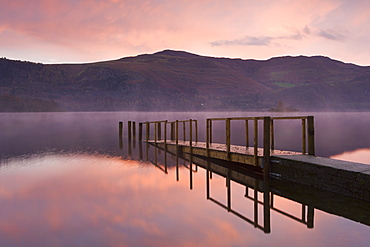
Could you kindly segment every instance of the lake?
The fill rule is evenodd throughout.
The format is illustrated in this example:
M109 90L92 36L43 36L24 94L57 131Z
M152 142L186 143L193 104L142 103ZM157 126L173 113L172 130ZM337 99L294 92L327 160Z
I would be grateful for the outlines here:
M370 112L302 113L226 112L74 112L70 113L0 113L0 246L285 246L368 246L370 239L370 203L357 200L333 193L279 181L269 183L258 179L251 174L240 174L244 182L229 180L215 172L211 178L208 170L195 162L191 163L140 142L127 139L127 121L170 120L198 119L199 141L205 141L205 119L212 117L278 116L291 115L303 116L314 115L315 121L316 155L370 164ZM275 124L275 148L300 152L300 122L284 121ZM243 144L243 137L240 133L239 126L235 123L232 134L232 144ZM214 141L222 142L224 137L223 126L214 124ZM123 139L118 138L118 121L124 121ZM249 183L259 188L268 188L269 194L260 189L253 190ZM271 196L271 204L263 203L265 196ZM212 164L216 169L220 169L217 164Z

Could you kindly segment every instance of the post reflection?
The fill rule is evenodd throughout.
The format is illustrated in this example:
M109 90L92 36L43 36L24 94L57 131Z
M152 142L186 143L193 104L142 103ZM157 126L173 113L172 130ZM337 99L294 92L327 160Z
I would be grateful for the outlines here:
M283 216L288 220L292 220L300 223L308 229L314 229L315 208L326 212L341 216L370 226L370 222L362 215L369 215L363 202L330 192L313 189L303 185L293 184L289 182L263 176L262 172L245 169L245 165L232 162L223 161L181 152L176 148L172 148L166 145L153 145L139 141L137 146L139 147L139 157L142 161L143 151L143 144L146 154L146 160L153 165L166 174L168 174L173 171L176 181L180 181L180 175L185 173L181 172L188 169L189 189L194 191L194 180L199 168L205 172L205 185L206 199L210 201L224 209L228 212L267 234L272 232L271 218L274 214ZM237 184L244 187L245 191L241 197L245 198L253 204L245 203L249 215L252 211L252 216L248 216L234 208L233 201L233 184ZM223 202L213 196L212 190L213 180L215 176L218 178L224 179L226 200ZM299 212L292 213L290 208L282 208L275 202L281 200L281 198L286 199L299 206ZM352 210L345 210L342 202L349 202L359 205L356 212ZM220 193L219 186L216 193Z
M174 167L176 176L176 181L180 181L180 168L183 167L189 171L189 187L192 191L194 187L194 174L198 172L198 167L205 169L206 179L206 199L225 209L225 210L241 219L267 234L271 232L271 211L273 211L305 225L309 228L313 228L314 214L314 207L298 202L301 206L301 218L274 206L274 197L279 195L274 194L271 188L270 179L265 177L260 173L243 172L239 169L228 168L226 163L232 163L223 161L217 164L204 157L201 158L195 155L180 153L175 150L169 150L152 145L146 143L146 152L149 153L149 149L152 149L150 153L154 158L154 160L146 159L152 164L161 170L168 174L168 167ZM233 182L246 187L244 198L253 201L253 207L247 210L253 211L253 217L246 216L234 209L232 203L232 186ZM225 179L226 204L213 197L211 192L212 182L212 174L216 174ZM262 214L263 218L259 218L259 206L263 207ZM168 165L168 156L172 157L173 165ZM261 193L263 200L258 200ZM158 157L162 152L162 156Z

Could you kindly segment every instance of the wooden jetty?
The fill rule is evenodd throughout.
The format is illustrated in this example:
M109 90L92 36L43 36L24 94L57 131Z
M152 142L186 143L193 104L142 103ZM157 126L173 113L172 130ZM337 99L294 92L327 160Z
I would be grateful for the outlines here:
M198 121L193 119L170 121L164 120L143 122L139 123L139 140L149 143L166 151L170 150L179 154L185 153L192 155L238 163L245 166L250 166L260 170L266 179L271 176L340 193L364 200L370 201L370 165L337 160L315 156L314 121L314 116L295 116L293 117L249 117L215 118L206 119L206 142L198 142ZM274 123L281 120L302 121L301 137L302 141L301 152L296 152L280 150L275 150L274 129ZM230 136L231 130L231 121L245 121L245 145L232 145ZM214 121L225 121L225 143L213 143L213 125ZM128 136L136 138L133 127L136 123L128 122ZM249 134L253 134L253 145L249 144ZM182 125L182 140L179 139L180 125ZM262 135L262 145L258 144L259 135ZM145 139L143 140L143 125L145 125ZM262 121L263 131L258 131ZM251 132L249 125L253 126Z
M247 222L268 234L271 228L270 211L274 211L295 221L302 223L308 228L314 228L314 210L317 209L349 219L370 226L370 216L369 211L370 201L364 201L352 197L302 184L276 178L275 177L267 178L260 174L254 172L238 163L192 155L187 153L177 153L175 148L164 153L176 157L176 172L178 181L179 158L189 163L187 167L190 173L188 177L190 181L190 189L193 189L193 177L197 173L199 168L206 170L206 193L207 199ZM249 218L241 213L234 210L232 203L232 182L245 186L245 197L250 200L254 201L253 213L253 217ZM212 185L212 178L216 174L226 179L227 200L225 204L212 197L211 189ZM301 214L299 215L284 211L275 206L274 201L275 196L286 198L301 205ZM263 209L263 219L260 219L257 205L261 205ZM165 157L165 168L160 167L161 170L167 170L167 160ZM165 150L156 146L155 155L160 150ZM152 164L158 167L157 161ZM262 195L262 201L258 194ZM350 205L350 207L344 206L345 205Z

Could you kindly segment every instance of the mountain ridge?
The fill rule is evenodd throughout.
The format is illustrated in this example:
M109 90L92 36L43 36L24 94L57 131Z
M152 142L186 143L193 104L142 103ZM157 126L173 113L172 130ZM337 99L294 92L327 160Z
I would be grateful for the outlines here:
M164 50L151 54L143 54L132 57L126 57L115 60L81 64L46 64L0 59L0 95L9 95L21 98L36 98L53 101L60 107L68 111L151 110L266 110L276 106L277 101L284 101L287 106L305 110L369 110L370 67L346 63L323 56L290 56L276 57L264 60L207 57L183 51Z

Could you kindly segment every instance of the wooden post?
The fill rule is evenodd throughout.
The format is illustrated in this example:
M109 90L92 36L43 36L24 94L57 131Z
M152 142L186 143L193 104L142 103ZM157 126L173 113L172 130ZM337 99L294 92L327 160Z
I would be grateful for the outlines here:
M308 137L308 154L311 155L315 155L315 149L314 130L314 117L312 116L308 116L307 119L307 123L308 127L307 131Z
M246 149L250 148L249 147L249 133L248 120L245 120L245 130L246 140L245 138L246 144Z
M263 169L265 178L269 177L270 171L270 139L271 141L270 132L271 128L270 127L271 121L271 117L264 117L264 140L263 149L264 163L264 167Z
M314 207L309 205L308 204L307 220L307 227L311 229L314 228Z
M192 155L192 136L193 135L192 131L193 133L192 128L192 119L190 119L189 122L189 142L190 152Z
M275 144L274 139L274 122L272 118L271 120L270 130L271 144L271 150L274 150L274 142Z
M122 137L123 135L123 122L119 122L119 136Z
M128 137L130 140L132 136L130 135L132 134L131 131L132 127L131 129L131 121L128 121Z
M258 166L258 119L256 116L254 119L254 152L255 166Z
M165 149L165 153L167 149L166 150L167 145L166 147L167 139L167 120L165 120L164 125L164 137Z
M231 120L232 119L228 118L226 120L226 146L227 156L227 160L230 160L230 150L231 142L230 138L231 139L230 135L231 131L230 129L231 125L230 127Z
M134 121L133 120L132 125L133 139L136 140L136 122Z
M160 121L156 124L158 124L158 140L161 140L161 126L162 128L161 124L162 125Z
M306 154L306 119L302 119L302 154Z
M212 137L212 121L210 118L209 123L209 143L211 144L213 142Z
M198 141L198 120L193 120L195 121L195 125L196 139L196 144Z
M143 123L139 122L139 141L142 141L142 137L143 127Z
M209 156L209 152L210 136L210 120L208 119L206 119L206 149L207 157Z
M123 149L123 122L119 122L119 148L122 149Z
M178 132L179 127L178 129L179 122L180 121L176 120L175 130L175 134L176 146L178 146L178 135L179 133L178 134L179 130Z
M149 122L146 122L146 142L148 142L150 133L150 126Z

